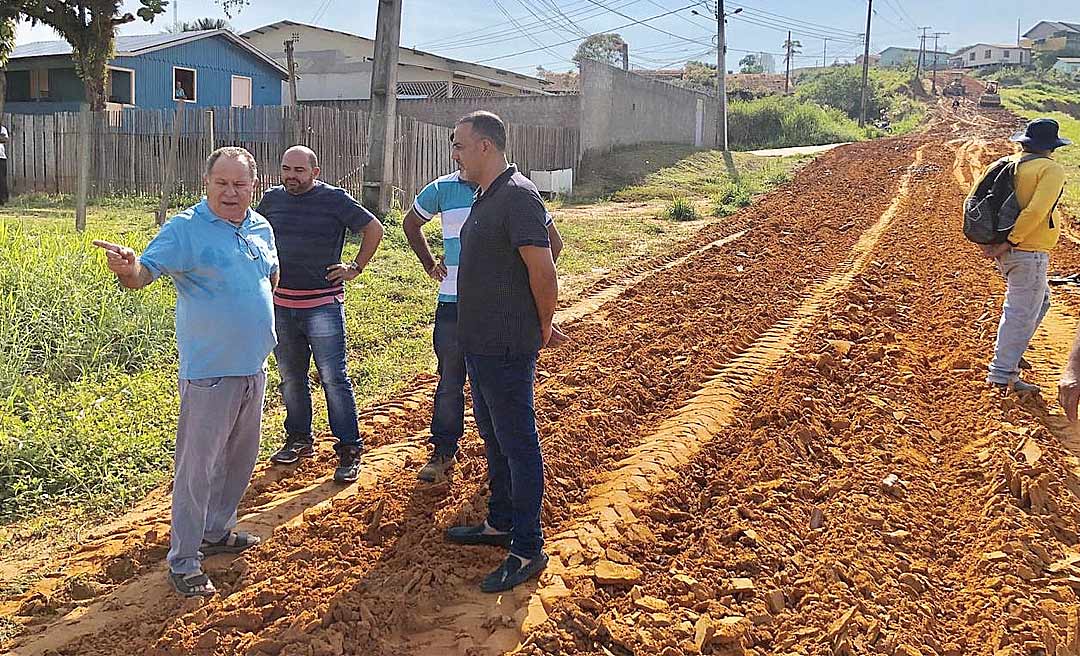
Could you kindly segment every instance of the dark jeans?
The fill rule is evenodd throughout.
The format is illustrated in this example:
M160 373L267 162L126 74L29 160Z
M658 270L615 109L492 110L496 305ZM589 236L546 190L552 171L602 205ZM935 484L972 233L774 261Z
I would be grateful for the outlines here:
M0 158L0 204L5 204L9 199L8 176L8 160L6 159Z
M344 447L362 447L359 431L355 399L351 382L346 372L344 313L343 304L335 303L308 309L294 309L275 306L275 321L278 343L274 350L281 381L280 389L287 411L284 427L290 439L312 441L312 413L309 365L313 356L325 394L331 430L339 441L336 447L339 451Z
M512 533L511 552L527 559L535 557L540 553L543 542L540 518L544 484L543 463L535 421L533 389L537 354L489 356L466 353L465 357L472 391L475 421L486 448L490 494L488 520L492 527Z
M464 433L464 416L465 404L464 387L467 375L464 355L458 346L457 329L457 303L440 302L436 307L433 346L438 362L439 381L435 392L433 413L431 423L431 443L439 454L451 454L457 451L459 441Z

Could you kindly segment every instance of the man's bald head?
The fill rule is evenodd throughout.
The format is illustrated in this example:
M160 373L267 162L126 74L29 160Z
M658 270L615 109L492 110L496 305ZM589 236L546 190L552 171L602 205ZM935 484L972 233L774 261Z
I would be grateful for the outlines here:
M305 146L299 145L295 145L295 146L288 148L283 155L282 161L291 156L293 158L300 156L307 158L309 168L314 169L319 167L317 156L313 150Z
M304 146L297 145L286 150L282 157L281 164L281 181L287 192L294 195L299 195L311 190L320 171L316 154L311 149Z

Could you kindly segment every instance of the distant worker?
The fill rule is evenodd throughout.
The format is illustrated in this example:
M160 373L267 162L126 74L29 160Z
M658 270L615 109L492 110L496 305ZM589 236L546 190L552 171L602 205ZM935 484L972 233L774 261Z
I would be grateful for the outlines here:
M243 148L225 147L212 152L205 164L206 199L169 220L138 257L132 249L102 241L93 242L106 251L108 266L126 289L142 289L164 274L172 279L177 295L175 318L179 363L180 405L176 440L171 519L171 545L167 556L172 586L183 596L212 596L216 588L202 570L201 557L219 553L237 553L260 543L260 537L236 530L238 506L247 487L259 452L266 375L265 362L275 343L272 291L278 280L278 261L270 223L250 208L257 174L255 158Z
M458 346L464 353L473 399L473 410L477 428L486 445L489 497L487 518L479 524L449 527L445 536L450 542L502 546L510 550L502 564L482 580L481 591L492 593L506 591L540 574L549 562L542 548L541 508L544 489L544 470L534 408L534 383L538 350L566 339L552 322L558 295L558 281L545 221L547 212L534 184L506 160L506 127L499 117L489 112L474 112L459 120L453 132L453 156L464 178L478 184L478 195L461 233L458 303Z
M1065 169L1051 158L1054 150L1072 143L1058 135L1059 123L1046 117L1029 122L1025 131L1012 136L1011 140L1020 144L1022 151L1007 158L1017 163L1014 180L1016 198L1021 209L1007 240L1001 244L980 246L984 256L995 260L998 268L1006 280L1006 293L993 356L988 368L987 382L1000 389L1011 388L1014 392L1039 393L1039 386L1020 380L1021 361L1030 341L1049 308L1050 292L1047 280L1048 253L1057 243L1061 228L1052 214L1062 193L1065 181ZM994 165L975 184L976 189Z
M426 482L434 482L444 477L455 462L459 442L464 432L466 365L464 355L458 343L458 269L460 258L460 231L469 216L477 188L476 184L465 179L460 170L429 183L421 191L403 221L402 226L410 246L429 276L440 283L433 332L433 346L437 361L438 383L436 388L430 430L431 454L429 460L418 472L418 478ZM433 256L421 227L436 215L440 218L444 256L437 261ZM546 222L553 260L557 261L563 242L551 216L547 213Z
M180 80L175 81L174 99L179 100L186 100L187 98L186 92L184 89Z
M274 351L281 380L281 391L286 410L284 444L270 459L276 464L290 464L314 455L311 388L309 376L310 362L314 360L325 395L330 428L337 441L335 447L339 460L333 479L342 484L357 480L362 445L352 384L346 369L346 346L344 300L345 284L359 276L374 255L384 234L382 224L346 191L318 180L320 170L316 153L302 145L286 149L280 164L281 184L266 191L257 209L274 228L281 265L281 286L274 291L274 310L278 344ZM353 262L341 262L347 232L362 235L361 245Z

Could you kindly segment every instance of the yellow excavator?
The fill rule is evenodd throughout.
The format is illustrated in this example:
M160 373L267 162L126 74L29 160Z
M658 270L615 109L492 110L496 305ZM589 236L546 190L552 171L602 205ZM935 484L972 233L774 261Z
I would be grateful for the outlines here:
M978 102L978 106L982 108L1001 108L1002 105L998 87L998 82L994 81L987 82L985 90L980 96Z

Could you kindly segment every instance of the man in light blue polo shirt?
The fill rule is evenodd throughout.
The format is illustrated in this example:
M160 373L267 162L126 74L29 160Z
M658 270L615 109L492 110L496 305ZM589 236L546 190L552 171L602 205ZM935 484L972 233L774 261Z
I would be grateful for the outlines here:
M108 266L126 289L141 289L163 275L171 278L177 290L176 333L179 356L180 412L177 431L172 507L171 546L168 556L171 585L184 596L211 596L216 590L201 568L201 557L216 553L236 553L259 543L261 538L235 529L237 508L249 482L258 455L266 377L265 362L275 343L272 292L278 280L278 258L270 223L250 209L257 172L255 159L243 148L227 147L212 152L205 167L206 199L169 220L138 257L131 248L96 240L94 244L106 250Z
M403 228L410 246L431 278L440 283L433 335L433 345L436 356L439 381L436 389L430 431L433 450L429 460L417 474L424 482L435 482L453 466L458 448L458 443L464 432L464 419L466 370L464 355L458 346L457 325L457 273L460 256L460 231L470 214L477 188L475 184L462 178L459 170L433 181L422 189L403 221ZM440 261L434 260L421 227L436 216L440 216L444 254ZM547 228L553 256L556 260L562 247L561 238L549 212L547 216Z

